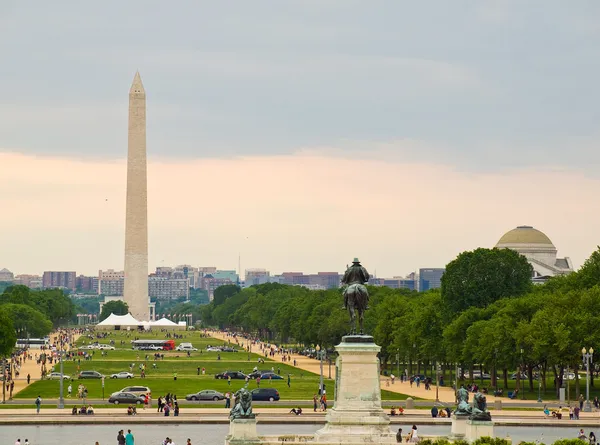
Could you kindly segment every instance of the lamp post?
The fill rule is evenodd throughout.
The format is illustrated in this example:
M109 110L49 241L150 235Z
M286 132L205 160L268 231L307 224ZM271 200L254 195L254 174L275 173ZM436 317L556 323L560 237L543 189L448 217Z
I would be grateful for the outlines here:
M594 350L590 347L588 352L585 347L581 349L583 360L586 367L586 401L584 407L584 412L592 412L589 396L590 372L589 374L590 363L593 362L593 354Z
M523 367L524 362L523 361L523 355L524 351L522 347L520 350L521 356L521 363L519 369L519 379L521 392L522 396L522 400L524 400L525 399L524 394L524 388L525 386L522 381Z
M440 380L439 377L440 365L437 361L436 363L436 403L439 403L439 384Z
M318 344L315 349L320 360L320 394L322 397L323 393L323 360L321 352L321 348Z
M63 368L63 355L64 343L62 334L59 333L60 351L59 349L60 357L60 370L59 391L60 391L58 404L57 407L59 409L64 409L64 384L63 373L64 375Z
M541 376L541 370L539 370L538 373L538 403L542 403L541 390L542 383Z

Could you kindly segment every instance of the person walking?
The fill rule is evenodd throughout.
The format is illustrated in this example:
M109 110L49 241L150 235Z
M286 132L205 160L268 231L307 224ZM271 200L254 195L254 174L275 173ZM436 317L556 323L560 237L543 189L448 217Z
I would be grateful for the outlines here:
M39 394L38 397L35 399L36 411L38 415L40 412L40 411L42 400Z
M123 434L123 430L119 430L118 432L117 439L118 445L126 445L126 440L124 435Z
M67 389L67 397L70 398L72 393L72 385L70 382Z
M313 397L313 411L316 412L317 412L317 406L318 408L317 400L317 396L316 393Z
M579 409L582 410L583 410L583 406L585 399L583 394L580 394L579 399Z
M128 433L125 437L125 444L128 445L134 445L134 437L130 429L128 429Z
M289 389L291 386L291 377L289 373L288 372L287 381L287 385Z
M399 428L397 433L396 434L396 442L398 443L402 443L402 430L403 429Z
M27 374L27 382L28 386L30 384L30 380L31 378L30 374Z

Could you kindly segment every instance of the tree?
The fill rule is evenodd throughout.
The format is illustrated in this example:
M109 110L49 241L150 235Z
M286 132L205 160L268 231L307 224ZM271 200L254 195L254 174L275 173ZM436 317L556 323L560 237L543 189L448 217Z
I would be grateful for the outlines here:
M99 317L99 321L102 321L109 317L112 313L116 315L125 315L129 313L128 305L124 301L118 300L114 300L106 303L102 306L102 310Z
M16 331L14 327L13 322L11 318L3 308L0 308L0 357L8 356L12 351L15 347L17 339Z
M441 280L441 291L442 301L448 318L471 307L485 307L502 298L519 296L528 292L531 288L532 267L524 256L510 249L488 249L480 248L473 251L469 251L459 254L457 258L448 264Z
M24 333L20 335L24 338L27 336L34 338L43 338L51 332L53 327L52 323L45 314L27 305L21 304L8 303L1 306L2 311L8 315L12 320L15 331L22 332Z
M226 299L230 298L241 291L240 286L232 284L220 286L214 290L214 299L213 297L214 306L218 306L224 303Z

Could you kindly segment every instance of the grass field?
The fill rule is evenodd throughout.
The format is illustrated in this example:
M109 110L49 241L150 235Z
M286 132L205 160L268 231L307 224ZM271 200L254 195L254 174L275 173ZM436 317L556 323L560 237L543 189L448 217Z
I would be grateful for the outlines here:
M116 351L107 351L103 357L101 351L95 350L91 361L78 357L74 360L65 360L63 364L65 374L72 376L73 395L76 396L78 384L82 383L88 390L88 399L99 399L103 397L103 389L100 379L77 380L78 371L89 370L97 371L105 375L104 397L108 398L111 394L127 386L138 385L150 387L154 399L167 393L175 394L180 398L184 398L186 394L194 393L204 389L212 389L222 392L238 390L246 384L244 380L215 380L214 375L227 370L250 373L256 365L261 370L274 370L282 376L284 380L261 381L260 386L277 388L283 400L312 400L313 395L318 392L319 375L299 369L254 353L241 352L231 353L206 352L206 347L226 344L213 338L201 337L201 333L184 333L185 338L175 340L176 344L183 342L192 343L199 351L191 352L189 358L185 352L163 351L164 359L154 360L154 351L135 351L131 349L130 342L133 338L146 339L156 338L164 339L164 333L134 333L122 332L111 332L108 338L97 340L103 345L114 339ZM33 383L15 395L15 399L34 398L39 394L43 398L57 398L59 394L59 380L45 380ZM132 363L133 367L134 379L110 379L110 374L129 370ZM382 390L382 399L387 400L405 400L406 395ZM325 378L324 383L331 399L333 395L334 381ZM146 378L140 378L139 366L143 362L146 366ZM78 348L87 344L92 340L83 336L77 343ZM251 390L257 387L256 382L251 380L248 385ZM198 368L205 368L205 375L198 375ZM60 366L56 363L52 371L60 371ZM265 364L258 364L259 358L265 359ZM290 388L287 384L288 373L290 377ZM64 386L65 395L68 384L66 380ZM325 377L330 371L325 367ZM332 365L332 374L336 371ZM173 380L176 373L178 380Z

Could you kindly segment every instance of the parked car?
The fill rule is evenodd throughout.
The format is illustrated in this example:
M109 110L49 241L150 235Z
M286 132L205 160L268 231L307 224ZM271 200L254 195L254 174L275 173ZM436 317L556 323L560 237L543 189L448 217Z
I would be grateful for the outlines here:
M222 347L221 350L223 352L237 352L237 350L231 347Z
M151 391L149 387L141 386L131 386L123 388L119 391L112 393L112 395L114 395L120 393L130 393L139 396L143 396L147 394L151 394Z
M104 377L102 374L96 371L81 371L78 376L79 379L100 379Z
M520 373L520 379L523 380L527 380L528 378L527 374L523 373ZM511 375L511 379L513 380L516 380L519 373L515 372Z
M219 347L207 347L206 350L208 352L221 352L221 348Z
M269 371L262 374L261 375L261 380L265 380L269 379L274 380L282 380L283 378L283 377L273 372Z
M122 372L116 373L111 375L111 378L114 379L119 379L132 378L134 377L133 373L124 371Z
M193 346L191 343L182 343L176 347L176 350L179 351L198 351L198 349L194 347Z
M222 400L225 398L223 394L214 390L202 390L197 393L193 394L188 394L185 399L191 401L206 400L213 400L215 401Z
M100 344L96 346L96 349L103 350L115 350L115 347L110 345L102 344Z
M124 392L119 392L110 396L108 400L109 403L118 404L122 403L127 404L143 404L145 401L145 397L137 395L132 393Z
M258 388L251 391L252 399L254 401L276 401L280 400L280 394L276 389L272 388Z
M47 378L51 380L60 379L61 377L61 375L64 380L68 380L72 377L59 373L61 372L53 372L49 374Z
M255 379L260 376L262 380L262 375L268 373L273 372L269 370L258 370L253 372L247 375L251 379Z
M216 379L227 379L231 376L231 379L238 379L245 380L247 376L243 373L238 371L225 371L225 372L214 375Z

